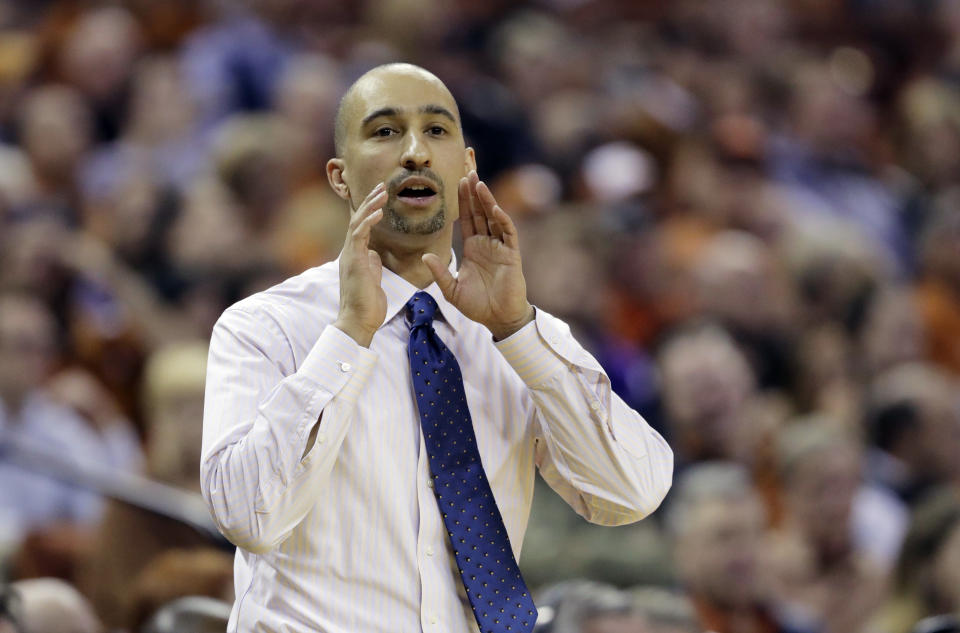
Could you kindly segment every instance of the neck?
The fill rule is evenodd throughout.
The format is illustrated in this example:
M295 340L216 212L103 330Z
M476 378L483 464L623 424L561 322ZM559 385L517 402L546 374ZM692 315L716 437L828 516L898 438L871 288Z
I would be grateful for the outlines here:
M449 239L432 239L428 245L406 245L394 243L385 243L371 236L370 248L374 250L379 254L384 267L396 274L418 288L423 289L435 281L432 274L422 261L422 255L428 253L436 254L448 266L450 259L451 243Z

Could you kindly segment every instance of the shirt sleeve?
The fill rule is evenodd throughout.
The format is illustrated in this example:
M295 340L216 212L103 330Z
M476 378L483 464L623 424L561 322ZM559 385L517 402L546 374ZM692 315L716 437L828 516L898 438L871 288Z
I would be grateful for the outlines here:
M541 476L572 508L589 521L604 525L621 525L642 519L657 508L671 486L674 456L668 444L643 418L612 391L609 379L597 361L574 339L566 323L537 308L535 320L510 337L495 344L529 389L535 408L536 457Z
M201 471L201 491L219 528L234 544L257 553L267 551L282 542L311 509L317 497L317 490L325 484L355 411L355 403L375 364L378 356L332 325L326 327L300 366L295 368L290 345L282 330L268 314L233 308L224 313L214 328L210 346L205 394ZM307 442L322 413L322 418L311 445Z

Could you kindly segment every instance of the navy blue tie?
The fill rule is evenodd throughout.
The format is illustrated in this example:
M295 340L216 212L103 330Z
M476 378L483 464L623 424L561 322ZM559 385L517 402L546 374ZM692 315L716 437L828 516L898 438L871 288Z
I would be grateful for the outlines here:
M483 469L467 404L460 368L455 358L436 333L432 324L438 305L426 292L417 292L407 304L410 339L408 351L413 382L438 505L451 541L460 574L481 633L529 633L535 624L537 612L514 557L505 526Z

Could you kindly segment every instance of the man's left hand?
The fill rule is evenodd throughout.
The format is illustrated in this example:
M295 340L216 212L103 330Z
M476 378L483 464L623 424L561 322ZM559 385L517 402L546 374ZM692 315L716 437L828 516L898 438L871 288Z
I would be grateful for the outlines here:
M474 170L460 180L458 193L464 253L458 276L454 277L435 254L425 254L422 259L433 275L446 299L469 318L486 326L497 341L506 338L534 319L534 309L527 299L525 280L523 275L516 227L508 215L499 206L486 184L481 181Z

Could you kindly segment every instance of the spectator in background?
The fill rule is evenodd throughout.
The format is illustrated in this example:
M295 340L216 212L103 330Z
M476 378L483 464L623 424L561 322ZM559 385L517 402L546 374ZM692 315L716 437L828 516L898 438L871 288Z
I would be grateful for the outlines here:
M65 85L48 84L29 92L20 108L19 134L23 148L29 160L36 187L34 194L20 206L8 211L9 220L47 218L72 226L79 222L77 203L77 183L78 169L92 143L91 114L88 103L73 89Z
M119 6L101 6L92 8L79 14L57 52L56 73L81 93L92 109L92 121L95 138L102 142L115 140L119 133L119 128L126 116L130 78L142 44L142 35L139 23L127 9Z
M753 489L746 469L734 462L711 462L690 467L681 477L675 488L667 519L674 546L679 578L693 601L702 627L719 633L800 633L820 630L801 620L779 600L763 577L765 513L759 497Z
M892 491L908 504L915 505L932 489L939 485L960 481L960 412L956 379L938 367L924 363L911 363L895 367L877 377L870 386L870 437L872 444L870 455L870 474L874 481Z
M933 493L917 507L896 568L892 595L875 618L874 627L880 633L907 633L916 622L926 616L946 614L960 615L960 499L955 489L945 488Z
M706 245L696 264L694 271L700 313L721 323L739 343L752 366L758 382L763 388L785 388L791 384L790 367L787 356L792 333L790 316L794 308L792 291L784 272L771 251L761 240L747 233L738 231L726 231L715 235Z
M200 443L207 351L206 343L191 342L168 345L151 354L145 371L143 400L146 410L147 427L146 474L153 479L187 490L199 493ZM82 571L79 584L107 626L118 627L127 624L132 608L129 582L156 558L175 548L186 552L209 544L208 537L171 519L117 501L109 503L94 540L91 554Z
M747 411L755 391L755 378L751 367L731 337L719 326L694 324L674 334L661 348L659 362L664 408L677 458L677 471L682 470L685 464L709 460L722 459L749 462L751 458L748 434L753 430L748 427Z
M876 608L881 604L885 591L885 573L896 556L906 527L907 511L891 494L862 484L861 449L855 440L823 420L794 420L781 432L778 441L779 463L785 512L783 526L771 537L771 578L783 599L789 599L803 606L822 621L824 633L851 633L862 631Z
M66 402L73 402L74 387L61 384L54 393L43 387L56 357L57 345L54 320L46 306L30 295L7 292L0 295L0 436L5 447L0 462L0 512L6 541L14 540L65 524L83 529L67 538L67 559L84 549L89 533L101 516L102 502L97 495L63 479L71 476L57 469L58 460L68 467L81 468L86 465L127 470L139 468L140 450L128 425L122 418L87 420L75 411L56 401L55 396ZM32 554L40 558L31 562L29 553L21 552L20 565L37 573L51 570L42 568L49 563L54 569L72 571L73 560L41 563L46 556L42 546ZM90 384L80 377L81 391ZM58 559L64 552L51 554Z
M917 298L924 321L927 342L926 351L930 358L955 374L960 374L960 343L957 334L960 329L960 257L956 256L960 248L960 215L957 211L958 195L954 190L944 201L944 206L938 210L926 225L921 236L920 245L923 275L917 289Z
M867 382L882 373L900 364L919 361L923 358L924 334L920 313L909 288L899 285L880 286L873 294L866 307L862 325L857 336L856 346L860 360L859 373Z

